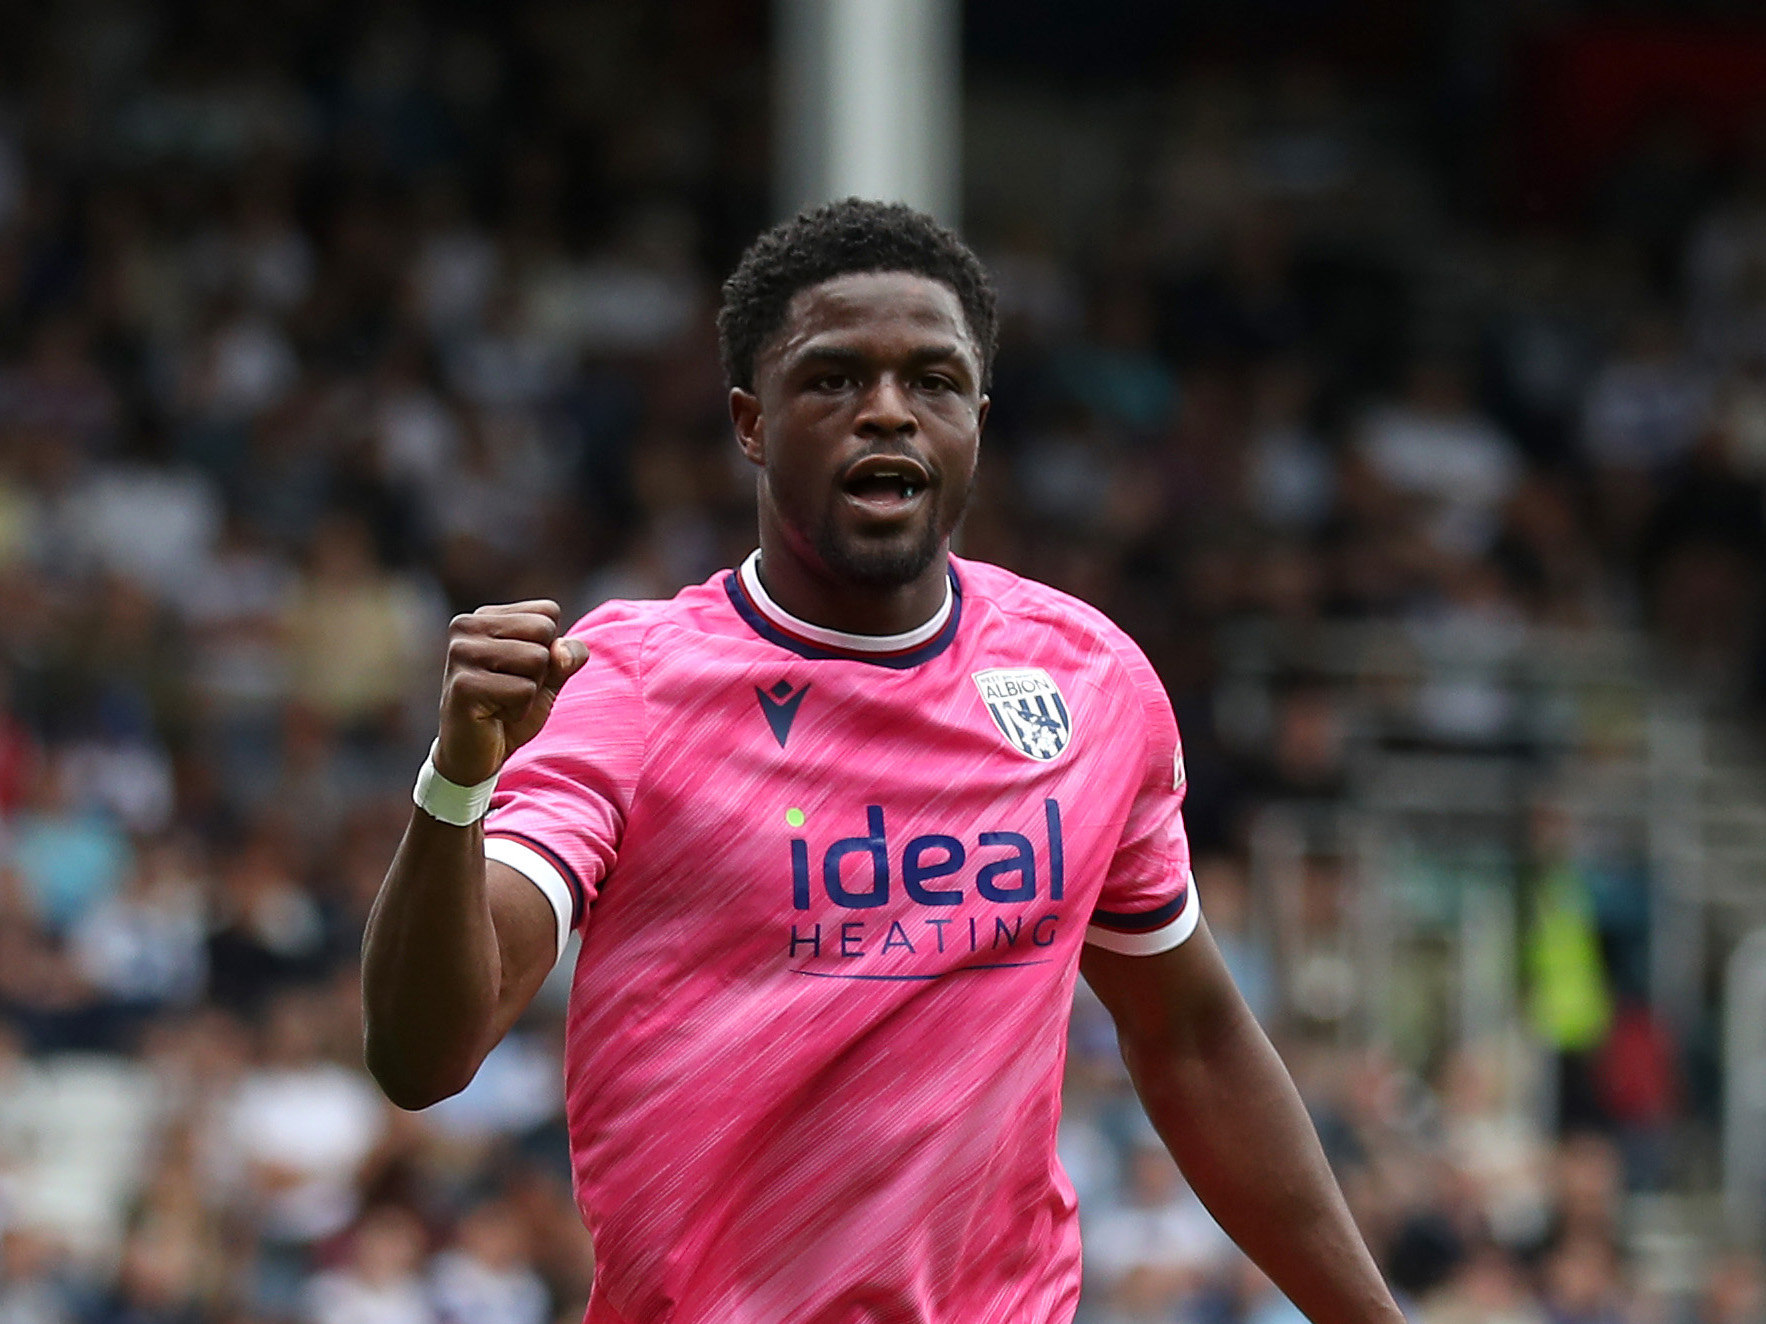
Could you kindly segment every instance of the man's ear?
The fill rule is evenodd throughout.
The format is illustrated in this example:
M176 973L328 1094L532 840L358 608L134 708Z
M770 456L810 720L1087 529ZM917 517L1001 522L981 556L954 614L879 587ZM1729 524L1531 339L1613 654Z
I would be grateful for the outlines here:
M729 397L729 409L739 447L746 458L755 466L765 467L764 419L759 399L754 393L738 388L732 388Z
M991 398L984 394L980 397L976 425L976 430L978 437L984 428L991 404Z

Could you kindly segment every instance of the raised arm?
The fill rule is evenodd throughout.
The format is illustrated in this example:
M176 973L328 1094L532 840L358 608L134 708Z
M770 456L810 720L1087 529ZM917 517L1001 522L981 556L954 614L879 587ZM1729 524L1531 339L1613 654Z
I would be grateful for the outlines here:
M557 923L550 904L534 885L507 865L485 861L483 825L454 826L416 808L372 909L364 938L362 962L366 1065L389 1098L403 1108L420 1109L461 1090L531 1000L556 959ZM542 729L562 685L587 659L580 640L558 638L560 607L549 600L481 608L450 623L435 771L451 782L470 787L497 775L510 754Z
M1227 1233L1314 1324L1401 1324L1402 1317L1348 1211L1293 1081L1233 984L1204 923L1185 943L1155 956L1126 956L1087 946L1081 970L1115 1020L1125 1063L1148 1116L1199 1197Z

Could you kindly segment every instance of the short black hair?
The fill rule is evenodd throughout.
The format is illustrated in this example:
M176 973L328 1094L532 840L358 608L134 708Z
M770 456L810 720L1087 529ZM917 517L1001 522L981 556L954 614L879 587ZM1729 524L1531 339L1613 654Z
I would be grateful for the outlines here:
M995 293L980 259L954 232L926 214L902 204L848 198L802 212L764 232L748 248L722 288L722 305L717 318L721 357L731 385L752 392L756 357L767 342L783 328L791 300L801 291L842 275L880 272L908 272L944 283L956 294L980 353L983 390L990 378L997 337Z

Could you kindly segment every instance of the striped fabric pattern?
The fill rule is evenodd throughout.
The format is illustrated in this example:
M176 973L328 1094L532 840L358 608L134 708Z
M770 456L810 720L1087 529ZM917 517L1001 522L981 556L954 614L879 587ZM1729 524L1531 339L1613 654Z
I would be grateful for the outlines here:
M590 1323L1069 1321L1078 1302L1080 1253L1073 1191L1054 1156L1066 1025L1083 944L1149 955L1181 943L1199 921L1180 809L1177 732L1165 694L1133 643L1090 606L994 567L954 558L946 619L900 648L822 630L812 639L737 570L660 603L610 603L574 626L591 659L563 690L548 727L505 768L487 826L488 852L531 877L584 940L574 975L566 1051L569 1122L578 1199L597 1246Z

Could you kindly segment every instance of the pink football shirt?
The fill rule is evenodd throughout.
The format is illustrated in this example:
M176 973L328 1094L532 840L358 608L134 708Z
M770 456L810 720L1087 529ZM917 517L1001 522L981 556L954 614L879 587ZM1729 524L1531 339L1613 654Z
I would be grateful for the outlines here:
M988 564L954 560L945 607L919 631L888 638L842 635L792 618L766 596L753 559L666 602L607 603L574 627L590 658L564 688L548 726L505 767L487 825L487 855L519 869L554 901L561 939L581 928L566 1046L568 1115L577 1197L598 1253L589 1324L992 1323L1070 1320L1081 1286L1075 1198L1054 1154L1066 1029L1082 944L1148 955L1184 942L1200 917L1181 818L1182 764L1170 703L1140 651L1097 610Z

